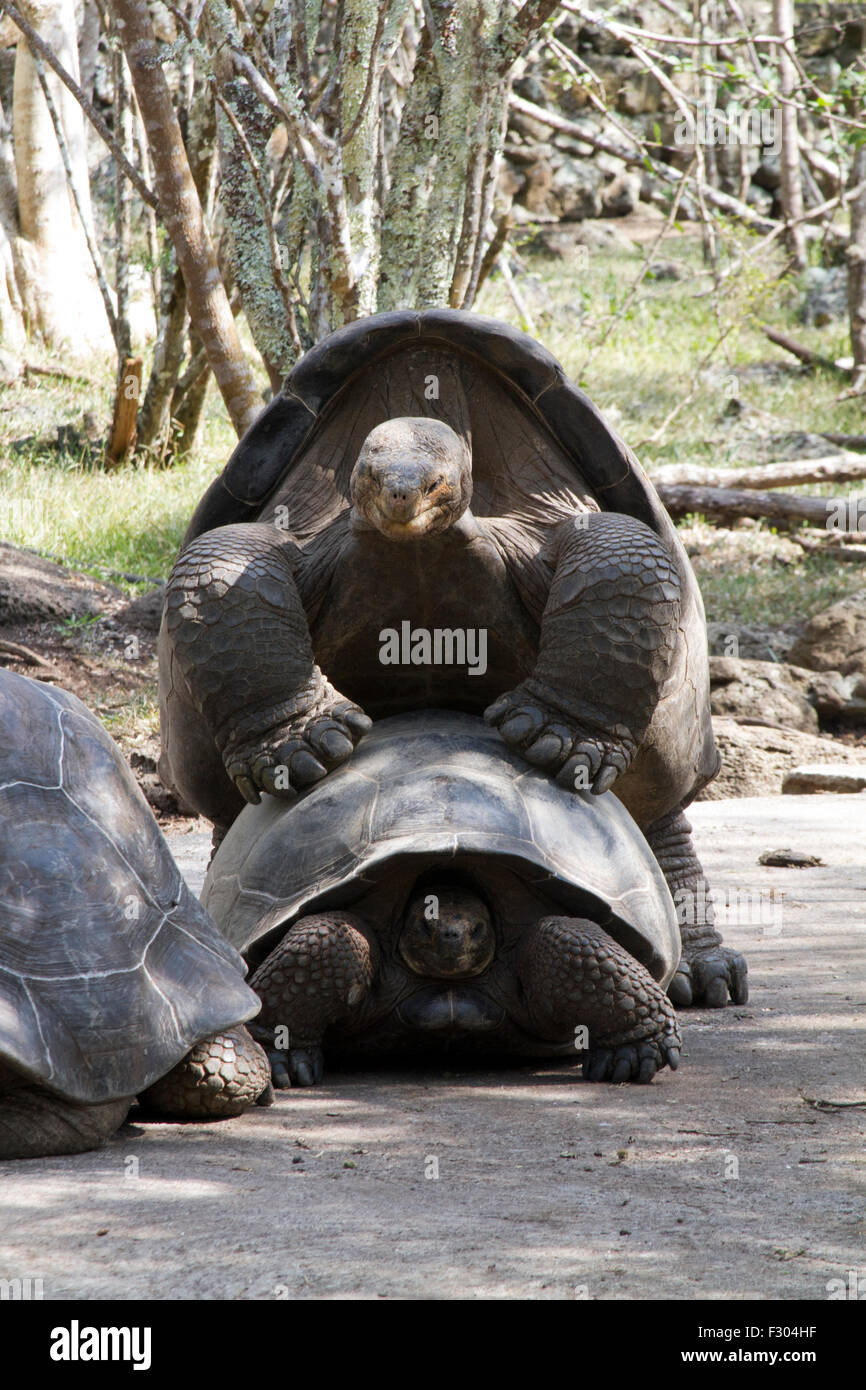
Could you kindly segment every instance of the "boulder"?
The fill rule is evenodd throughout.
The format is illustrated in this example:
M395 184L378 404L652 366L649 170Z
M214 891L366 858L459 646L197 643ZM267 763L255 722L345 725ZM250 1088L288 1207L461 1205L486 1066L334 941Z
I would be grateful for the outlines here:
M804 631L787 654L791 664L817 671L837 671L845 675L866 675L866 590L861 590L813 616L807 623Z
M853 749L836 740L789 729L768 728L764 726L739 724L735 719L713 716L713 726L716 742L722 757L722 767L718 777L699 794L698 800L708 800L781 794L783 781L788 773L801 764L851 763L862 764L862 750Z
M818 715L813 705L792 680L785 664L764 661L742 660L724 656L710 657L711 708L713 715L760 721L817 735L819 727Z
M780 661L793 640L783 632L730 622L707 622L709 651L712 656L729 657L765 662Z
M602 212L605 217L617 217L626 216L634 212L640 202L641 186L641 176L637 173L625 171L615 176L603 189L601 195Z
M564 157L553 171L547 208L565 221L580 221L599 217L602 210L601 186L604 178L601 171L593 161Z
M797 766L785 775L782 786L782 794L836 793L841 794L861 793L866 790L866 763L829 763L825 765L818 764Z
M805 292L800 311L802 319L807 325L822 327L846 318L848 314L848 272L845 264L827 269L812 266L804 272Z

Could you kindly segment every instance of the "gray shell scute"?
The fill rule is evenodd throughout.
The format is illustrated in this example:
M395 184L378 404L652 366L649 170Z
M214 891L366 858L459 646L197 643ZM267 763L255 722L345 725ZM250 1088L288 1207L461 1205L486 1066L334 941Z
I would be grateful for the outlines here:
M198 1039L254 1015L259 1003L243 980L243 962L219 934L184 884L160 831L123 758L101 725L74 696L5 671L0 673L0 1060L70 1099L97 1102L137 1093L172 1067Z
M392 860L404 855L429 863L466 854L500 855L518 863L527 882L588 892L614 915L611 929L648 967L657 979L669 979L679 960L679 935L674 908L663 876L643 836L616 797L567 792L510 752L493 729L475 716L428 710L381 720L361 741L350 761L290 803L268 800L243 810L214 858L201 897L222 932L242 952L331 892L355 881L360 888Z

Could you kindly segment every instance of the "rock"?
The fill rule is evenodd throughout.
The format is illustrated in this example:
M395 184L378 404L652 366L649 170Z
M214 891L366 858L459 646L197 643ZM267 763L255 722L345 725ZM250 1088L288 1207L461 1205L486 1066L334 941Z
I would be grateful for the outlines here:
M766 437L766 450L774 461L780 461L815 458L827 458L835 454L844 452L840 447L827 440L823 435L802 431L790 431L782 433L772 433Z
M720 775L699 794L697 800L707 800L780 794L785 776L800 764L815 764L862 763L862 753L830 738L824 738L789 729L772 729L755 725L743 725L733 719L713 716L714 735L723 760Z
M820 867L824 866L824 862L820 857L785 848L773 851L767 851L761 854L758 862L762 865L772 867L790 867L801 868Z
M848 273L845 264L827 269L812 266L804 272L805 292L800 311L804 323L811 326L824 326L848 316Z
M866 44L866 21L864 17L862 4L850 3L846 4L825 0L809 0L809 3L798 3L795 8L795 43L799 58L806 58L847 50L860 51Z
M677 281L683 279L686 273L684 268L676 261L662 260L653 263L647 272L647 278L651 280L664 281Z
M710 654L716 656L727 656L746 660L778 662L783 660L795 639L795 635L783 629L766 628L732 621L722 622L707 622L708 641Z
M526 181L522 196L523 202L531 214L541 214L552 215L552 209L550 208L553 173L549 160L541 157L525 169Z
M771 155L762 159L752 176L752 182L760 189L773 193L779 189L781 184L781 167L779 155Z
M807 623L803 633L787 653L791 664L817 671L837 671L844 675L866 675L866 589L839 601L828 609L812 617Z
M558 225L540 228L527 244L526 250L535 254L549 254L565 261L573 257L577 246L584 246L592 250L617 248L633 250L633 243L615 221L587 220L587 221L562 223ZM520 206L515 203L515 210Z
M602 210L601 186L604 175L592 161L566 158L553 170L548 206L548 210L568 221L580 221L599 217Z
M711 710L714 715L732 717L738 720L758 720L817 735L819 724L817 711L791 680L787 666L767 661L744 660L726 656L712 656L710 660Z
M5 542L0 542L0 626L14 626L33 622L60 621L99 615L108 610L116 600L124 597L120 590L69 570L63 566Z
M631 172L624 172L615 176L603 189L601 195L602 212L605 217L615 217L626 216L634 212L640 202L641 178L639 174Z
M866 763L840 764L830 763L823 765L803 765L795 767L784 777L782 788L783 794L834 793L850 794L866 791Z

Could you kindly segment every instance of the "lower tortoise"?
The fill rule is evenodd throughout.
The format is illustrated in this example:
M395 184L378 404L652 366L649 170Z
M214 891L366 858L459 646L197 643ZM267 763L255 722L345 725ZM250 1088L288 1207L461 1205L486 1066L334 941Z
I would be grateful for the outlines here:
M251 1028L269 1052L276 1087L316 1084L322 1077L325 1057L415 1052L581 1057L589 1080L649 1082L659 1069L679 1065L680 1037L674 1010L664 991L681 958L677 916L661 870L638 827L617 799L567 791L527 764L478 717L443 711L429 711L382 719L361 742L352 760L289 803L271 798L243 811L220 846L208 871L202 899L223 934L247 957L264 1007Z

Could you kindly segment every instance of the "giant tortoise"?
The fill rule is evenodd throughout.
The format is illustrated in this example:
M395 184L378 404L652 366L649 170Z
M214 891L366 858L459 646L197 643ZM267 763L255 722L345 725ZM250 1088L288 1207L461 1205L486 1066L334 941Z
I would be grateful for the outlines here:
M705 620L697 583L675 529L638 462L552 356L531 338L493 319L451 310L381 314L341 328L305 355L244 438L197 508L167 586L160 646L163 778L214 823L217 843L244 804L258 802L262 791L286 799L346 762L374 719L430 706L486 715L508 748L568 787L615 792L645 833L683 909L683 962L670 991L678 1004L746 999L746 962L724 946L702 904L709 900L682 809L719 770L711 723Z
M565 789L526 762L477 716L434 710L388 717L374 724L350 762L302 792L293 804L272 797L241 812L211 862L201 899L228 940L248 958L264 1009L250 1029L269 1048L275 1085L311 1085L321 1079L325 1052L446 1051L582 1058L589 1080L650 1081L658 1069L679 1062L680 1039L673 1007L664 992L681 954L677 917L663 874L639 829L618 799Z
M259 1002L244 980L244 962L222 938L185 885L157 825L124 760L103 727L74 695L0 670L0 1159L86 1151L103 1142L121 1125L136 1095L146 1109L168 1116L206 1118L238 1114L270 1089L267 1059L241 1024L257 1012Z

